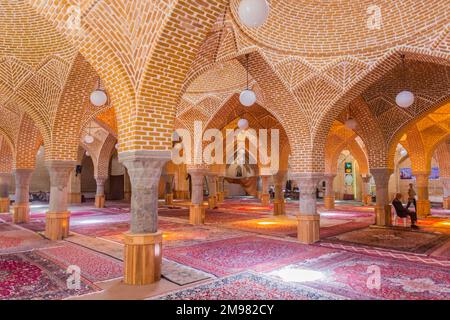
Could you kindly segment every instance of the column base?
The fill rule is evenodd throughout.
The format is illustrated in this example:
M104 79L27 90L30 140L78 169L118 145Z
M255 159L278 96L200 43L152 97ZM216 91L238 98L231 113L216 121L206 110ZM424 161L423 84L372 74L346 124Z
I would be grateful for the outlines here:
M190 209L190 213L189 220L190 224L195 225L200 225L204 224L205 220L205 208L203 205L199 205L191 204Z
M273 201L274 207L274 211L273 213L275 216L284 215L286 214L285 209L285 201L283 200L275 200Z
M261 202L262 206L267 206L265 207L269 206L270 200L270 195L268 194L262 194L261 197Z
M81 193L69 193L68 195L68 199L69 203L74 204L80 204L82 202L82 198Z
M222 192L218 192L217 195L217 202L219 203L223 203L224 201L224 193Z
M370 195L363 195L362 200L363 204L367 206L370 206L372 203L372 196Z
M98 208L104 208L105 206L105 196L103 195L96 195L95 200L95 207Z
M10 211L10 201L9 197L7 198L0 198L0 213L9 213Z
M173 205L173 195L171 192L170 194L166 194L165 197L165 204L168 205Z
M392 222L391 217L391 207L390 205L378 206L379 205L375 206L376 221L376 225L381 226L390 226Z
M128 285L147 285L159 281L161 278L162 256L162 231L150 234L137 234L125 233L124 236L124 283Z
M26 205L14 205L13 207L13 211L12 222L15 224L28 223L30 220L30 209L28 204L24 204Z
M216 196L212 196L208 197L208 205L209 209L216 209L217 207L217 200Z
M124 193L124 201L129 202L131 202L131 192L127 192L129 191L125 192Z
M443 208L447 210L450 210L450 197L447 197L443 199Z
M298 225L298 239L301 243L306 244L311 244L320 241L320 214L315 214L313 215L297 215Z
M333 196L325 196L324 199L324 205L325 209L329 209L328 210L336 208L335 207L335 197Z
M417 205L417 217L420 218L425 218L431 214L431 205L429 200L418 200L416 201Z
M55 213L51 212L47 212L46 216L45 237L51 240L61 240L68 237L69 233L70 219L70 212Z

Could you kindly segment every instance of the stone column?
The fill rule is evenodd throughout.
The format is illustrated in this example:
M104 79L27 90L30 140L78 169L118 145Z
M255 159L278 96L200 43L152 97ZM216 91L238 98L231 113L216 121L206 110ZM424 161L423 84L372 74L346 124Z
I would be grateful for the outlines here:
M0 213L9 213L10 211L9 187L12 176L12 174L10 173L0 173Z
M107 181L108 177L98 176L95 177L96 183L96 188L95 207L98 208L104 208L105 204L105 182Z
M257 178L257 198L260 199L261 199L262 191L262 180L260 176L258 177Z
M203 169L190 169L189 172L191 176L192 187L192 191L190 211L190 224L197 225L204 224L205 218L205 208L203 204L203 187L204 177L207 171Z
M286 172L284 171L280 171L275 175L273 176L274 180L274 198L273 202L274 206L274 215L285 215L285 202L283 188L284 176L285 178Z
M268 193L269 187L269 177L270 176L264 175L262 176L261 177L262 183L262 187L261 202L263 206L269 206L270 200L270 194Z
M430 172L415 172L412 174L416 177L417 199L417 214L418 218L425 218L431 214L431 205L429 199L429 180Z
M50 199L49 210L46 215L46 219L45 236L51 240L60 240L68 237L70 225L70 213L68 210L68 185L70 173L75 165L75 161L68 161L53 160L45 162L50 176Z
M294 174L293 178L297 183L300 189L299 206L299 214L297 215L298 225L298 239L301 243L310 244L320 240L320 216L317 211L317 204L316 193L317 185L323 177L323 173L302 173L298 174Z
M362 184L363 182L362 189L362 193L363 193L362 197L362 201L364 205L369 206L372 204L372 197L370 193L370 184L371 176L369 175L365 176L362 176Z
M173 184L174 174L166 174L164 178L165 178L165 204L168 205L173 205L173 197L174 199L173 190Z
M30 211L29 204L29 188L32 175L34 169L16 169L14 173L15 175L15 202L13 206L13 223L25 223L29 222L30 217L29 216Z
M443 208L447 210L450 210L450 177L441 177L440 179L442 183L443 187Z
M389 180L393 170L386 168L376 168L370 170L374 178L376 186L376 204L375 208L376 218L376 225L383 226L391 226L391 206L389 202L389 195L388 190Z
M131 186L130 177L127 169L125 169L124 180L124 200L127 202L131 202L131 192L132 188Z
M224 193L224 177L222 176L218 176L217 183L217 199L218 203L223 203L224 201L225 196Z
M337 175L332 173L328 173L324 175L326 185L324 199L324 205L325 209L334 209L335 207L335 195L333 183L336 176Z
M214 174L209 173L207 176L208 186L209 193L208 202L209 209L216 209L218 200L217 199L217 188L216 190L217 184L217 176Z
M81 194L81 174L77 174L75 169L71 171L69 181L69 188L68 193L69 191L68 199L69 197L69 203L74 204L80 204L82 199Z
M170 158L170 152L144 151L138 151L134 152L124 152L119 154L119 159L128 170L130 178L132 190L131 197L131 216L130 231L124 234L124 283L130 285L145 285L159 281L161 277L162 253L162 234L158 229L158 192L160 179L162 170L165 164Z

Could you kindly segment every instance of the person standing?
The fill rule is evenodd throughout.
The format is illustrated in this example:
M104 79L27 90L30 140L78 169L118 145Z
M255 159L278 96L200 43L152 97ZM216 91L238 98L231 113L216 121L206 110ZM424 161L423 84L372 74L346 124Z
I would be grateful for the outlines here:
M408 195L408 200L407 204L406 209L409 209L410 205L413 204L416 212L417 212L417 207L416 198L416 193L413 187L413 184L411 183L409 184Z

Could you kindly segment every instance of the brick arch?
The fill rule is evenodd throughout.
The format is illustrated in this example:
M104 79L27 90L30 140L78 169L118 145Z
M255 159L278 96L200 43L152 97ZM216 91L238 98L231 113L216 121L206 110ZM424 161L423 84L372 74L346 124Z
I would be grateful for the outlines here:
M94 164L95 177L109 177L109 168L110 160L115 148L115 145L117 142L116 138L113 135L109 134L101 146L99 151L97 160Z
M439 166L440 176L445 177L449 177L450 179L450 145L449 141L445 141L438 144L436 148L435 153L437 160Z
M1 135L0 136L0 173L11 173L13 168L13 151L12 146L8 139Z
M36 156L39 149L43 142L41 134L31 118L25 112L22 116L20 125L15 144L16 148L14 154L14 167L22 169L34 169L36 162Z
M331 103L326 107L321 117L312 134L313 138L313 142L314 154L320 154L319 150L323 149L326 135L331 127L333 122L343 111L348 106L353 104L358 100L362 105L365 101L360 96L371 86L388 74L401 63L400 54L402 53L406 54L409 60L431 63L442 66L449 66L450 54L439 51L432 51L427 49L411 47L396 47L388 52L382 57L352 80L344 91L335 97ZM372 161L371 167L383 167L387 166L387 161L391 167L393 162L380 159L373 158L374 154L369 161ZM388 152L384 151L386 158ZM359 121L360 125L364 123Z

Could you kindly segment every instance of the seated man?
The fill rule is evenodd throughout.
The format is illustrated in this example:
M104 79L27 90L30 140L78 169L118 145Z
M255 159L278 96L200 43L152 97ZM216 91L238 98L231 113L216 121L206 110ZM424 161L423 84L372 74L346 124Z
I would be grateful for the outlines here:
M403 205L401 201L402 197L402 193L397 193L392 203L396 211L398 217L405 218L410 215L411 223L411 228L415 229L419 229L416 225L417 220L417 216L415 212L412 212L407 209L403 207Z

